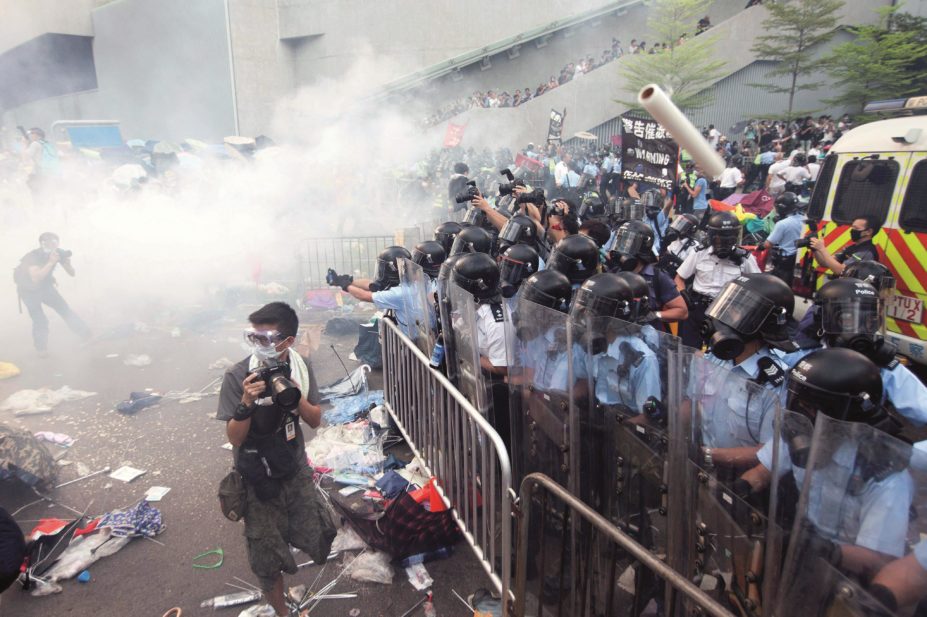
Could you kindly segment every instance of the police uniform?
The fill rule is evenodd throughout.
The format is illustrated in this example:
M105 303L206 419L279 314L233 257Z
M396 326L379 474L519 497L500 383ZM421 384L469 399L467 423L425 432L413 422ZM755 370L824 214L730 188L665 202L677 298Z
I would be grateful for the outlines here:
M834 256L837 261L842 264L848 264L857 261L871 260L872 261L878 261L878 252L870 239L862 242L850 245L839 251Z
M476 311L477 329L477 345L480 356L485 358L495 367L508 367L508 360L506 342L506 318L502 303L493 302L480 304ZM499 434L508 449L511 447L508 387L502 376L492 373L483 373L490 386L492 401L492 413L490 420L493 426Z
M784 403L787 364L768 347L764 347L737 365L728 360L722 360L709 353L704 357L711 363L725 370L710 374L706 380L700 381L697 373L693 373L694 380L690 382L690 393L700 388L702 445L711 448L725 448L758 446L772 439L777 399ZM762 385L765 390L773 392L771 397L741 381L728 379L730 373L756 384L761 378L760 360L767 357L779 370L779 374L770 381L765 381Z
M796 251L795 241L801 238L804 223L803 218L800 214L795 213L778 221L775 225L767 240L773 247L771 255L773 267L772 274L776 276L791 286L794 273Z
M377 308L384 311L393 311L398 323L404 330L410 322L405 310L403 298L403 292L401 286L395 286L388 289L381 291L372 292L372 301Z
M689 308L689 316L680 326L680 336L685 345L696 348L701 348L702 342L699 331L704 318L705 311L710 303L720 292L728 282L743 274L760 273L759 267L753 255L746 255L738 266L727 258L723 259L716 256L713 251L713 247L708 247L690 254L677 270L677 275L684 280L694 276L691 289Z
M831 465L817 469L809 486L808 499L808 518L824 536L833 538L840 543L858 546L889 555L899 557L905 553L907 532L909 525L909 509L913 499L915 487L909 471L904 470L880 480L869 479L862 489L850 494L844 494L839 507L833 502L835 489L845 491L847 479L853 471L857 448L850 445L837 449L833 456ZM780 476L791 470L798 488L803 486L805 469L794 465L784 442L780 441ZM772 470L773 439L770 439L757 454L760 463L767 469Z
M595 395L598 402L605 405L622 405L630 409L632 413L640 413L649 397L661 399L659 363L655 353L642 339L635 337L619 336L608 345L607 351L593 356L585 362L580 362L574 370L576 379L587 379L591 376L594 381Z
M655 256L659 256L662 244L662 240L667 232L669 224L667 217L663 211L659 211L655 220L648 216L644 219L653 231L654 235L653 248L653 252Z

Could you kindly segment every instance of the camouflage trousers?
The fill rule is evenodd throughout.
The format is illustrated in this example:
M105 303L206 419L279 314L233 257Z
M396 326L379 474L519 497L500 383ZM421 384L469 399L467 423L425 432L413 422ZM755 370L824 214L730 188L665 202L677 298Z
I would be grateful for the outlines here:
M263 501L258 499L253 488L246 482L247 504L244 533L246 538L249 564L264 591L269 591L282 571L291 574L297 573L297 565L289 546L296 547L310 556L315 563L322 564L327 560L331 545L336 534L336 530L329 506L324 502L312 480L312 471L305 466L290 479L281 481L281 489L276 497Z

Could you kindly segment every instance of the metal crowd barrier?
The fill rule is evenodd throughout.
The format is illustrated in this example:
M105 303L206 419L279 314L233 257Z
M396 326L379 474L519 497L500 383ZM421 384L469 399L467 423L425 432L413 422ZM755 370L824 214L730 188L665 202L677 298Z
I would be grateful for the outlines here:
M666 592L666 609L663 614L671 615L675 613L677 591L693 601L703 615L710 615L714 617L737 617L684 576L672 568L647 549L543 473L527 474L521 484L519 498L521 517L519 523L519 540L516 561L516 570L514 596L514 617L526 616L529 529L531 525L531 503L534 491L545 490L569 508L571 514L579 517L588 523L609 542L615 545L667 583ZM549 508L541 508L542 516L546 516ZM534 524L544 526L544 520Z
M462 394L440 373L430 368L428 358L389 319L380 319L380 331L382 343L385 406L412 450L426 465L428 473L437 478L439 491L446 505L453 509L453 516L507 606L511 602L510 583L512 544L512 502L514 495L509 457L502 440L490 424ZM497 571L497 559L502 571Z

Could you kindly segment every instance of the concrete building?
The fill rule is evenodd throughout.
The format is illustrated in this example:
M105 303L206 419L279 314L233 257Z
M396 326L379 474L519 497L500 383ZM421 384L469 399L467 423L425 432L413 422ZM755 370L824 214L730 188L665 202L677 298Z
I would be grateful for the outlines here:
M643 0L539 0L511 3L399 0L387 2L343 0L5 0L0 33L0 123L8 131L17 125L49 127L54 120L119 120L124 138L180 139L190 137L214 141L231 134L255 135L269 132L277 103L305 86L341 78L360 58L376 58L376 72L366 77L365 95L383 89L436 106L477 90L534 88L568 62L590 54L597 58L618 37L626 48L632 38L646 38L647 3ZM516 109L474 109L455 120L468 125L468 138L496 146L543 140L550 108L569 108L566 135L582 130L604 131L623 110L614 100L625 94L617 69L610 64ZM744 0L714 0L710 14L717 35L725 40L719 51L728 64L718 88L717 105L701 112L721 126L737 120L759 97L745 95L744 86L762 71L748 50L764 16L764 8L743 9ZM875 7L893 3L889 0L847 0L844 24L873 20ZM906 11L924 14L927 0L908 0ZM323 99L312 102L328 114L331 103ZM444 125L433 128L437 146Z

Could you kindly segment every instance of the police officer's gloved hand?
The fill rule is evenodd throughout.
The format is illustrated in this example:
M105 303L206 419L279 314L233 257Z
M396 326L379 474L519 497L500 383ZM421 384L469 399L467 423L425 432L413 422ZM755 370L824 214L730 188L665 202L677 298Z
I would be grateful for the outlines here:
M339 276L335 270L329 267L326 274L326 284L330 286L336 286L336 281Z
M840 565L842 553L839 545L830 539L821 536L820 532L816 529L812 523L805 521L802 524L802 532L807 538L806 544L808 552L812 555L819 556L830 564L836 567Z
M336 284L344 291L347 292L347 287L353 283L353 276L345 274L346 275L338 275Z

